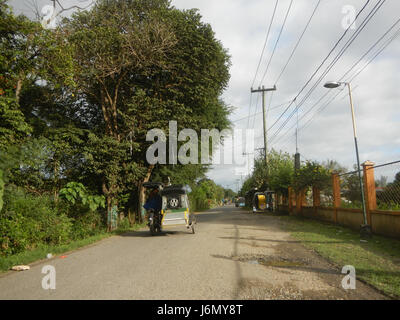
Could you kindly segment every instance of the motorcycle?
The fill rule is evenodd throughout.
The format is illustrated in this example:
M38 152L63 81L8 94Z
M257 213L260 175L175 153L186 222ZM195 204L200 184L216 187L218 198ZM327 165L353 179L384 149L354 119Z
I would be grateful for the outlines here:
M158 188L160 190L160 194L162 201L161 211L157 211L153 209L148 210L149 226L151 235L156 235L157 233L161 233L163 225L167 228L173 226L184 226L193 234L195 233L194 226L197 222L195 216L190 209L187 189L182 185L173 185L163 186L163 184L156 182L146 182L143 187L150 189Z
M151 235L154 235L158 233L161 233L162 229L162 219L161 212L156 212L155 210L151 209L149 211L149 221L148 225L150 230Z

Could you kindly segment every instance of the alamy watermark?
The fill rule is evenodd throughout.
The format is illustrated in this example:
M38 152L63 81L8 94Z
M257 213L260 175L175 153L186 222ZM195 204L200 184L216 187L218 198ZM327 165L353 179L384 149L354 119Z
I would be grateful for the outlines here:
M55 267L50 265L47 265L42 268L42 274L46 274L42 279L42 288L45 290L50 290L48 289L55 290L56 288L56 271Z
M167 135L163 130L155 128L149 131L146 136L146 141L154 143L147 149L146 155L146 159L149 164L180 164L185 165L189 164L220 165L218 164L231 165L245 165L247 159L245 154L254 151L254 129L249 129L243 130L239 129L231 130L224 130L220 131L216 129L201 129L200 140L196 131L192 129L183 129L178 132L178 126L177 121L169 121L169 134ZM178 141L183 143L178 150Z
M346 290L355 290L356 288L356 272L355 267L350 265L347 265L342 268L342 274L346 274L346 275L342 280L341 285L342 283L342 288Z
M56 28L56 11L54 7L50 5L46 5L42 7L41 12L43 15L41 22L42 27L46 29L52 29Z
M355 7L351 5L344 5L342 9L342 14L343 12L344 16L342 20L342 27L347 30L348 29L355 30L356 28L356 23L355 21L357 16Z

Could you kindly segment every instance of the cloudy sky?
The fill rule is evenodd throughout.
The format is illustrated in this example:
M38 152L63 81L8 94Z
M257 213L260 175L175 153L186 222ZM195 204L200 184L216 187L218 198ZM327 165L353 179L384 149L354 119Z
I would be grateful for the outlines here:
M309 159L321 161L333 159L350 169L356 161L350 106L347 91L338 89L328 90L323 87L324 82L339 80L400 17L400 1L388 0L384 3L325 77L318 79L379 1L372 0L356 20L355 29L350 29L317 74L279 121L267 132L270 139L269 147L293 153L296 149L295 132L297 125L297 115L293 116L276 136L272 138L294 109L299 106L298 148L303 160ZM267 117L267 128L272 126L295 97L344 33L350 5L357 14L367 1L355 0L294 0L265 78L261 81L270 59L291 0L279 0L266 48L254 86L277 87L277 92L267 92L267 103L269 110ZM234 122L236 128L255 129L255 148L263 148L261 95L254 94L250 102L250 88L253 82L275 5L275 0L201 0L176 0L172 3L179 8L199 8L204 20L212 25L217 37L229 51L232 58L231 79L229 87L224 95L225 101L236 108L231 117ZM400 76L400 37L395 40L352 81L361 162L371 160L378 164L400 160L400 91L398 87ZM210 171L208 175L221 184L236 188L236 181L241 178L232 166L221 165ZM375 54L379 49L400 27L400 22L392 30L343 80L350 80ZM319 1L318 6L308 28L280 79L276 82L314 10ZM392 166L382 174L393 175L392 170L400 171L400 167ZM304 98L317 81L318 85L305 101ZM336 95L336 99L323 108ZM325 93L325 98L320 100Z
M295 135L298 118L298 148L303 160L336 160L350 169L356 161L351 115L347 90L325 89L322 85L327 81L338 81L366 53L371 50L342 80L352 82L361 163L369 159L377 164L400 160L400 91L398 87L400 80L400 36L394 39L366 68L362 69L379 50L400 29L400 21L374 48L370 49L400 18L400 0L371 0L350 29L306 87L302 89L345 32L353 13L357 14L365 4L367 0L292 0L279 0L273 21L271 25L276 0L173 0L171 4L181 9L198 8L204 22L210 23L217 37L228 50L232 61L230 84L223 97L227 104L235 108L230 117L237 129L255 129L255 149L263 147L261 94L250 94L251 86L278 87L274 93L267 92L266 99L268 109L267 120L269 146L293 154L296 150ZM218 165L207 174L219 184L236 189L242 174L247 175L249 166ZM32 8L32 0L12 0L15 9L28 15ZM358 33L357 37L343 53L327 74L317 81L352 36ZM314 10L316 11L283 74L279 77ZM389 166L383 174L390 176L400 170L400 166ZM363 22L374 8L382 5L361 31ZM245 143L235 141L234 153L242 154ZM64 0L65 6L89 3L81 0ZM271 28L257 75L257 68L270 24ZM37 0L39 8L51 1ZM297 95L296 101L283 113ZM287 18L284 27L280 33L286 14ZM297 105L299 113L293 113ZM359 70L360 74L352 79Z

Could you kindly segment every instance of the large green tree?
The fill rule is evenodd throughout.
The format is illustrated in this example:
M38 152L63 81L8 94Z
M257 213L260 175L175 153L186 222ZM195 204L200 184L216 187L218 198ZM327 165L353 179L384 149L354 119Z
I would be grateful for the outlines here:
M261 156L256 159L253 173L244 183L240 192L243 197L247 191L256 188L259 190L272 190L283 194L287 194L288 188L293 183L294 169L294 159L292 155L272 149L269 153L268 158L268 166L265 161L265 157Z
M167 134L169 120L178 120L178 129L190 128L200 133L200 129L226 129L229 124L227 117L229 109L220 98L229 81L229 57L209 25L202 22L201 17L196 10L181 11L171 7L169 2L163 0L145 1L104 1L98 1L90 11L80 12L67 19L54 31L45 33L41 42L48 48L42 52L49 87L54 91L60 88L63 98L75 100L67 105L69 109L75 109L81 117L85 117L85 124L90 132L83 151L89 167L85 171L96 181L100 180L109 208L120 193L138 190L143 201L143 194L142 183L150 178L155 166L147 164L145 154L149 144L146 140L146 133L153 128L163 129ZM191 171L203 174L204 169L200 168Z

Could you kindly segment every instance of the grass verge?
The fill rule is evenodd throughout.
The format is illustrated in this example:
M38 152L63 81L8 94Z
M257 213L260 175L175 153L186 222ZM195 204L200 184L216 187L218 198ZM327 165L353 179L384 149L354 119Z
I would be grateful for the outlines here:
M366 242L361 242L359 232L343 227L309 219L290 216L280 216L279 219L284 222L284 226L291 234L296 239L302 242L305 246L314 250L321 256L340 268L346 265L351 265L355 267L357 279L362 280L371 285L392 298L400 298L400 241L375 235Z
M138 224L131 228L125 229L118 229L110 233L105 232L84 239L73 241L67 244L61 245L42 245L32 250L26 251L7 257L0 257L0 273L4 272L9 271L12 266L19 265L26 265L46 258L48 253L51 253L53 256L61 254L81 248L87 246L114 235L119 235L128 232L137 230L145 226L145 224Z

